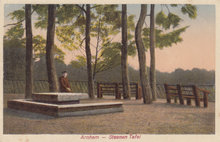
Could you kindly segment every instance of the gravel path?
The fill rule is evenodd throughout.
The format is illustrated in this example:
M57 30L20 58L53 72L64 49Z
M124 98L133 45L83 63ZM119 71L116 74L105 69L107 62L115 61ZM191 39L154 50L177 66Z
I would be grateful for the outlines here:
M215 103L209 102L209 108L197 108L193 106L189 106L176 104L167 104L165 99L159 99L151 105L144 105L141 100L135 100L133 99L128 101L120 100L124 103L123 107L125 112L97 115L85 116L71 117L55 118L44 115L22 111L13 110L7 108L7 100L15 98L23 98L23 95L13 94L4 94L4 123L3 130L4 134L128 134L132 133L145 134L215 134ZM93 102L117 101L110 97L106 97L103 99L87 100L83 100L82 103Z

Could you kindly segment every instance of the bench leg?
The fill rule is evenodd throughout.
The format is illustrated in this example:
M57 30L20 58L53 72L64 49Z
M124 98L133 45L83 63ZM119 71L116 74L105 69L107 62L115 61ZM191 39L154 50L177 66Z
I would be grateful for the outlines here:
M193 92L195 97L195 103L197 107L200 107L200 98L199 93L196 86L194 84L193 88Z
M196 106L199 107L200 107L200 98L196 98L195 101Z
M181 86L178 84L177 86L179 99L180 104L184 105L184 101L182 93Z
M187 98L187 105L191 105L191 99L189 98Z
M177 103L177 97L174 97L174 102Z
M205 93L203 97L204 105L204 107L208 107L208 97L206 93Z
M179 100L180 104L184 105L184 100L182 96L179 96Z
M171 99L169 95L167 95L167 103L171 103Z
M116 98L115 96L116 99L121 99L121 93L116 94Z

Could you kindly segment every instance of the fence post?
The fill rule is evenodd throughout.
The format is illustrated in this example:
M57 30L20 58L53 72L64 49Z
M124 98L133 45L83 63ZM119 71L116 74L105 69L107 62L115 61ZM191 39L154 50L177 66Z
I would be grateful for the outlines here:
M197 107L200 107L200 99L197 88L194 84L192 87L193 87L193 91L195 98L195 103Z
M117 99L121 99L119 92L119 84L117 83L115 83L115 98Z
M181 87L178 83L177 85L178 93L180 104L184 105L184 101L182 93Z
M136 89L136 100L139 99L143 98L141 96L141 92L138 81L135 85Z
M137 84L136 82L135 87L136 91L135 89L136 92L135 97L137 101L138 98L138 93L139 95L138 86L138 82Z
M97 98L102 98L100 90L101 90L100 82L99 84L97 81Z

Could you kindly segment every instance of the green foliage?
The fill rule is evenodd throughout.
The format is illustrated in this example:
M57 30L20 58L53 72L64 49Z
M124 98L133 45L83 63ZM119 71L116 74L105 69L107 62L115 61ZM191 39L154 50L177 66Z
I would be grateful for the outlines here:
M215 72L213 71L208 71L204 69L193 68L192 70L184 70L180 68L177 68L176 70L171 73L167 76L167 83L178 84L176 83L185 84L215 84Z
M181 33L185 32L185 31L189 26L184 27L180 28L177 29L177 28L182 20L179 16L169 11L168 5L166 5L167 10L168 8L168 14L166 15L163 10L156 14L156 18L155 20L157 25L161 26L160 27L155 29L155 36L156 44L155 46L161 49L165 47L170 47L174 44L176 44L182 41L181 34ZM183 14L189 14L187 15L191 18L196 18L197 14L196 13L197 10L195 6L188 4L183 5L172 4L169 6L173 7L176 7L181 6L181 10ZM149 48L150 42L150 38L149 40L150 34L150 28L147 28L143 29L143 39L146 50ZM172 32L170 28L174 28L172 30Z
M133 40L129 42L128 47L128 56L130 56L134 57L136 54L137 49L136 48L135 41Z
M178 26L180 21L181 21L181 18L178 16L172 13L169 13L168 16L169 17L167 17L171 24L170 25L172 24L174 29L176 27Z
M180 28L176 30L173 30L172 32L165 34L164 34L160 31L157 32L158 36L156 40L156 46L160 48L172 46L172 44L177 44L177 43L182 41L182 38L180 36L181 33L185 32L185 31L188 27L187 25L186 27Z
M110 59L111 54L101 54L106 52L104 47L115 46L114 48L111 47L111 52L115 52L116 47L117 49L117 54L115 55L119 55L121 46L118 43L117 48L115 43L112 43L112 41L116 35L120 32L121 24L121 12L118 8L118 5L113 4L111 5L98 5L94 4L96 5L92 5L91 16L91 36L93 39L97 39L97 45L92 45L91 48L97 48L98 59L102 59L99 57L103 55L102 60L110 61L114 58ZM76 5L64 4L62 5L57 5L56 14L56 34L58 39L61 43L61 47L70 50L82 50L84 48L85 32L85 16L84 12L79 6L85 9L84 5ZM37 19L34 24L35 28L47 29L48 5L37 4L32 6L33 10L33 16ZM134 19L134 15L128 15L128 55L135 55L136 51L133 33L135 29ZM45 53L46 40L38 35L33 37L33 44L35 56L33 57L38 58L42 57ZM9 29L6 36L8 39L15 38L19 38L23 40L22 38L24 34L24 26L20 23L13 28ZM17 10L10 14L11 18L18 21L24 19L24 7L23 9ZM60 49L56 47L56 58L59 57L62 61L64 58L64 53ZM79 62L78 66L79 65L85 65L80 63L83 60L78 60L78 56L75 62ZM93 57L94 61L96 59L94 55ZM110 65L109 63L105 65Z
M35 27L37 28L46 29L47 27L48 12L48 6L46 5L32 5L32 6L35 11L37 15L37 22L35 23Z
M103 50L101 51L97 65L97 69L96 72L101 72L112 68L120 64L121 62L121 55L120 53L121 43L115 42L113 42L107 45L108 46L103 47Z
M46 49L45 51L46 47L46 41L42 36L38 35L36 36L34 36L33 39L33 44L34 56L35 60L36 58L40 58L44 54L46 53Z
M179 16L172 13L169 13L168 16L163 13L165 12L161 11L156 15L156 24L157 24L167 30L168 29L172 26L172 28L174 28L178 26L180 21L181 21L181 18Z
M24 42L18 39L13 39L11 40L4 40L3 44L4 60L4 78L11 79L20 79L24 78L25 74L25 48Z
M5 37L5 38L10 39L21 39L23 37L24 33L24 28L22 22L24 21L25 17L25 11L23 6L22 9L17 10L10 13L8 15L11 19L12 20L17 22L6 32Z
M58 9L57 10L57 20L58 26L57 24L56 31L57 39L61 42L61 46L66 49L71 50L78 50L83 47L82 46L84 40L85 24L85 17L83 13L80 8L75 5L60 5Z
M171 4L171 7L177 7L179 5L175 4Z
M65 54L62 49L58 48L55 44L54 54L55 52L54 57L55 59L62 62L64 61L64 58Z
M23 6L22 9L17 10L10 13L9 13L8 17L9 15L13 21L14 20L20 21L24 20L25 16L25 10Z
M185 27L183 27L172 31L167 33L165 33L161 30L155 29L155 36L156 42L155 46L161 49L163 49L165 47L170 47L174 44L176 44L182 41L182 39L180 35L181 35L181 33L185 32L185 30L189 27L187 26ZM143 31L143 40L146 50L150 48L150 38L149 40L150 32L150 28L144 28Z
M34 36L33 39L33 48L35 55L34 53L34 58L36 59L41 57L45 55L46 53L46 38L45 40L42 36L38 35L36 36ZM54 54L55 58L56 59L57 59L61 61L65 60L64 59L64 57L65 53L59 48L55 45L54 51L55 55Z
M184 14L188 14L188 15L190 18L195 19L197 16L197 11L196 6L189 4L185 4L181 9L182 13Z
M71 67L78 68L85 67L86 65L86 58L83 56L79 55L75 58L77 59L70 62L72 63L69 63L73 66Z
M118 9L118 5L112 4L110 5L94 5L96 6L95 11L96 9L98 16L99 14L103 15L103 21L104 21L108 24L113 25L112 29L115 30L120 28L121 18L120 19L121 13Z
M105 45L102 49L97 61L95 73L101 72L107 70L116 66L120 64L120 57L121 59L120 53L120 49L121 43L116 42L112 42ZM86 58L83 56L77 56L75 60L71 62L71 65L76 68L82 68L86 66ZM94 62L95 56L93 56L93 61L92 65L94 69Z
M24 6L23 8L12 12L9 15L12 20L16 20L15 26L14 26L7 31L4 37L6 43L12 41L16 43L17 43L22 42L22 47L25 47L25 38L23 38L24 36L24 27L22 23L23 21L24 23L25 13ZM40 28L45 29L47 26L47 10L48 6L46 5L32 5L33 9L32 13L35 12L38 15L34 15L32 14L32 18L33 16L37 16L37 21L38 22L34 23L36 28ZM38 58L42 57L46 52L46 41L42 36L38 35L37 35L33 37L33 43L34 57L35 59ZM63 51L55 45L55 58L61 61L64 60L64 55L65 55ZM18 47L17 46L15 43L14 47Z
M24 28L22 24L23 23L21 23L17 24L16 26L14 26L7 31L5 35L5 39L6 38L10 40L13 39L22 39L22 38L24 35Z
M182 19L177 15L171 12L170 11L168 7L168 5L166 5L166 6L168 10L168 14L167 15L161 10L158 14L157 12L156 19L156 24L160 26L166 30L172 28L170 27L174 28L178 26ZM189 4L184 4L186 5L181 5L181 12L184 14L188 14L189 18L194 19L195 19L197 15L197 11L196 6ZM174 4L169 5L172 7L177 7L180 5Z
M156 16L156 24L160 25L164 25L165 21L167 21L167 17L163 11L160 11Z
M59 25L62 24L67 24L73 22L74 18L76 18L84 14L82 12L76 5L69 4L65 4L63 5L59 5L56 12L57 22Z
M91 48L94 48L97 52L97 59L101 61L97 61L97 70L101 70L111 68L116 65L120 63L116 62L116 58L120 62L120 53L121 43L117 43L113 41L116 35L120 32L121 24L121 12L118 8L119 6L114 4L108 5L101 5L93 4L91 11L91 36L92 40L98 40L96 45L91 44ZM56 16L56 35L61 44L62 47L69 50L82 50L84 53L85 18L85 14L83 10L79 6L85 9L84 5L74 5L65 4L61 5L57 5ZM162 11L156 15L156 22L161 28L156 29L156 47L162 48L172 46L172 45L182 41L181 34L185 31L187 27L180 28L176 29L179 25L182 19L177 15L169 11L167 15ZM36 5L32 5L33 9L33 15L37 20L34 24L36 28L47 29L47 5ZM128 15L127 23L128 25L128 55L133 56L136 54L134 35L135 26L134 21L134 15ZM9 40L14 39L20 39L25 43L23 38L24 32L24 28L21 22L8 30L4 38ZM33 38L33 45L35 54L35 58L41 58L45 53L46 40L38 35ZM196 7L192 5L181 5L181 9L183 14L187 14L191 18L196 18ZM24 17L24 8L10 13L9 16L14 20L21 21ZM83 55L79 55L72 63L76 66L85 66L85 58ZM146 49L149 48L149 29L145 28L143 34L143 38ZM64 60L64 53L60 48L56 47L55 55L57 59ZM175 4L171 4L170 7L179 7L180 5ZM93 54L93 63L95 63L96 58ZM167 32L167 30L170 31L170 28L174 28L172 32Z
M81 33L76 30L74 25L69 25L71 26L60 26L56 28L56 32L57 38L61 43L61 46L64 48L69 49L67 50L79 49L80 44L82 39Z
M113 67L120 64L121 43L111 41L115 38L115 36L120 32L121 24L121 12L118 8L118 5L92 5L91 16L91 22L90 35L92 39L97 41L96 45L91 45L91 48L97 51L96 54L92 56L93 61L92 66L96 66L95 72L99 72ZM79 13L75 15L75 18L72 18L72 22L70 21L63 26L59 26L56 32L58 36L58 40L61 42L63 47L72 50L80 50L84 48L83 42L85 38L85 15L77 11ZM128 55L135 55L136 51L134 37L132 32L135 30L134 15L129 15L128 18ZM71 62L71 65L75 67L81 67L85 66L85 57L81 56L77 56L75 60ZM80 7L75 6L80 10ZM66 18L68 19L68 15Z

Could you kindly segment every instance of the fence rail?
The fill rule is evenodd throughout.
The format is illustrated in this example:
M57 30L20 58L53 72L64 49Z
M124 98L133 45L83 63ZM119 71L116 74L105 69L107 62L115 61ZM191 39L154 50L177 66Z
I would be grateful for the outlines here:
M4 80L3 89L4 89L4 93L11 94L20 94L24 93L25 89L25 81L23 80ZM81 92L85 93L88 92L87 87L87 81L69 81L70 83L71 89L75 92ZM48 92L49 90L49 86L47 81L45 80L35 80L34 83L34 92ZM215 101L215 85L197 85L197 87L210 91L210 94L208 95L209 101ZM162 84L157 84L157 97L159 98L163 98L167 97L165 95L164 85ZM97 85L95 85L95 92L97 95L97 88L96 90ZM135 97L135 94L132 93L132 96ZM101 82L104 83L108 83L106 82ZM97 84L96 82L95 84Z

